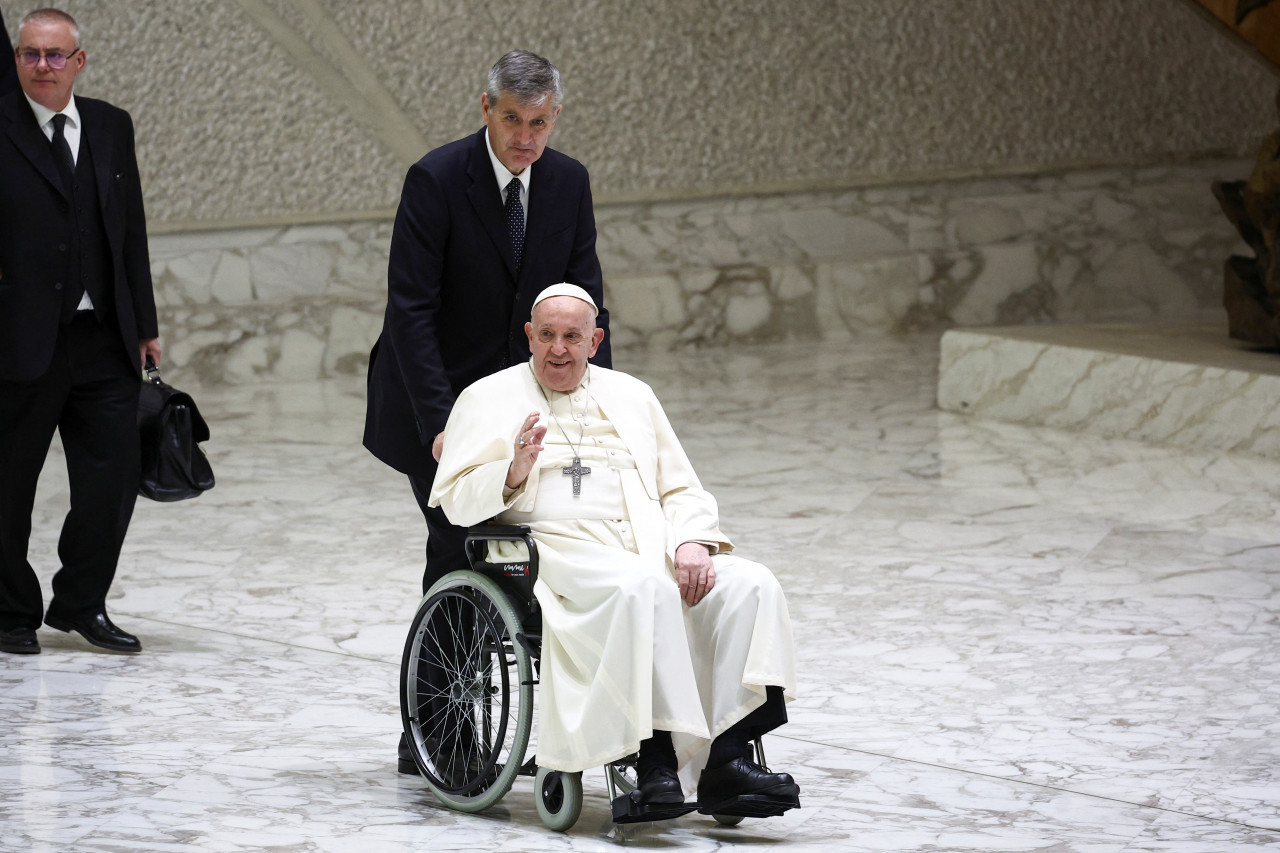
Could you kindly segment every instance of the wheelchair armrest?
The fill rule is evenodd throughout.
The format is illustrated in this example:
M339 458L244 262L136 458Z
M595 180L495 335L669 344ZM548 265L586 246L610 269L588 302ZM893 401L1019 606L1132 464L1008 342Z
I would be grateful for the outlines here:
M525 541L532 544L528 525L478 524L467 529L467 539L482 539L486 541L496 540Z
M519 525L481 524L468 529L465 542L465 550L468 561L472 568L499 579L517 580L531 593L538 571L538 557L536 544L527 526ZM488 551L489 542L523 542L528 556L528 560L490 561Z

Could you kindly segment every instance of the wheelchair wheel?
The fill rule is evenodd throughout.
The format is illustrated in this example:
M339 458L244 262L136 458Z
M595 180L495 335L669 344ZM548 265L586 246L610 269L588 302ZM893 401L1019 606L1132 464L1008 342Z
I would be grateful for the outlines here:
M568 773L539 767L535 781L535 807L545 826L554 831L566 831L574 825L580 816L583 804L583 789L581 773Z
M491 579L470 571L458 571L445 576L430 588L415 614L402 658L401 689L402 720L406 738L424 780L441 802L458 811L477 812L491 806L507 793L520 770L532 728L534 678L530 656L515 639L522 629L519 615L502 590Z

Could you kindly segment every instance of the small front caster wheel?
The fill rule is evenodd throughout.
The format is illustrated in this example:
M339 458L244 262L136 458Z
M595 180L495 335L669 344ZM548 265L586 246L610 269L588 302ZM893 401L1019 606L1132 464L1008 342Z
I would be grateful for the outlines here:
M566 831L574 825L580 816L583 804L583 790L581 772L567 773L539 767L535 781L535 805L538 813L545 826L552 830L562 832Z

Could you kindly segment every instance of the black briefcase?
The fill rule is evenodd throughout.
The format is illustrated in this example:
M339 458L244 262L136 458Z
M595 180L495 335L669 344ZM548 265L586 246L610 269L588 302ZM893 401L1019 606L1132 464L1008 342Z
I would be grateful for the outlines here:
M176 389L162 381L157 370L148 357L146 376L140 392L138 418L141 447L141 476L139 494L154 501L171 502L194 498L214 486L214 476L210 464L198 443L210 439L209 429L190 395Z

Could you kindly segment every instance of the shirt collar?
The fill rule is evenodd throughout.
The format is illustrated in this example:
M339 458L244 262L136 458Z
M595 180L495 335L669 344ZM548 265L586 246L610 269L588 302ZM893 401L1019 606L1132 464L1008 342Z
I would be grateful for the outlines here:
M486 147L500 192L505 201L506 188L513 177L520 181L525 194L529 192L532 164L524 169L520 175L514 175L506 168L495 154L490 143L488 128L486 126L485 131Z
M538 377L534 365L534 359L532 356L527 363L529 368L530 377L536 386L541 389L549 402L553 399L570 396L580 390L589 389L591 384L591 378L594 365L589 362L580 381L574 388L567 391L558 391L545 386Z
M36 117L38 126L42 128L58 113L34 101L24 92L24 96L30 105ZM67 106L60 113L66 115L70 124L78 129L81 125L80 116L77 108L74 94L72 94Z

